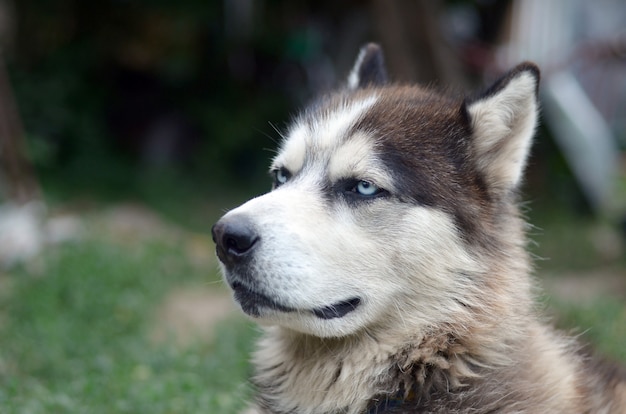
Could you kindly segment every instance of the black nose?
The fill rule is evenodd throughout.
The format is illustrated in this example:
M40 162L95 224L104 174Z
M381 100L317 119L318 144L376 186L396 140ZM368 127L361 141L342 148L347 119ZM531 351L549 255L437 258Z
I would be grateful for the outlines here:
M216 244L216 252L218 257L224 264L229 265L242 261L250 257L252 252L260 239L250 219L244 216L233 216L223 218L216 223L212 228L212 234L213 240Z

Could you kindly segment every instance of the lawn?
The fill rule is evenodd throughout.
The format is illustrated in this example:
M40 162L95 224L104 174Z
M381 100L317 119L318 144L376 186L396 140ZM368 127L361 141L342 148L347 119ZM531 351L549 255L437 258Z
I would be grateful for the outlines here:
M215 262L197 265L188 242L203 235L170 235L161 239L138 240L88 236L83 241L52 249L33 263L0 275L0 409L2 413L233 413L241 409L249 392L245 379L249 371L247 360L255 329L239 318L226 319L217 326L219 341L188 341L183 347L174 340L155 341L151 332L159 325L158 308L168 293L175 289L220 289Z
M181 289L226 293L218 275L208 228L191 231L182 226L164 225L157 220L144 227L132 220L119 228L103 219L108 213L98 212L84 217L85 233L80 240L52 248L35 260L0 274L0 412L4 414L16 413L235 413L240 411L251 391L245 380L249 374L248 358L257 329L238 316L229 317L219 322L211 339L201 335L181 345L173 333L169 340L155 340L154 329L162 324L159 311L170 293ZM563 328L577 328L602 351L626 362L626 307L619 297L597 297L587 302L571 302L562 297L551 297L542 299ZM559 256L561 243L548 237L551 228L544 225L538 254ZM555 260L538 264L548 269L552 279L569 269L560 262ZM588 231L586 226L564 225L562 231ZM623 259L611 262L613 270L624 272ZM583 235L556 232L557 236L573 240ZM576 266L593 270L593 258Z

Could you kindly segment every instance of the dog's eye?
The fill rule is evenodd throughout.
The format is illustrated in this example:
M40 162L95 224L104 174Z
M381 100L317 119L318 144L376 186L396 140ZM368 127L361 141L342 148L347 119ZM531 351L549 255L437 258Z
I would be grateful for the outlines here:
M286 168L282 167L274 170L272 172L274 176L274 185L275 187L279 187L280 185L284 184L291 178L291 174Z
M378 194L384 191L379 187L371 182L364 180L360 180L355 186L352 191L356 192L360 195L368 197L369 196L373 196Z

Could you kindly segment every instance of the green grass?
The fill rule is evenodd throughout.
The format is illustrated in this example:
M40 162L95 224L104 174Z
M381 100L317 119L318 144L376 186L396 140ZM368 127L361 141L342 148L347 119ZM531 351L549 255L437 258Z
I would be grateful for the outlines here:
M211 344L199 342L184 348L169 344L154 344L149 339L149 328L154 319L155 308L169 290L189 284L208 283L216 278L188 265L180 247L155 242L132 248L101 241L89 241L84 243L66 246L50 253L41 262L3 276L3 286L7 287L0 301L0 413L192 413L196 412L235 413L242 407L249 391L246 384L249 369L247 359L254 330L249 325L238 320L225 322L219 327L218 340Z
M623 251L606 250L607 245L619 244L621 235L615 224L605 219L601 220L587 215L577 215L563 206L544 207L530 213L530 221L535 227L530 232L530 237L535 243L530 246L531 252L535 255L536 273L557 285L564 275L581 279L595 278L599 269L608 269L618 277L623 277L626 281L626 256ZM580 337L581 342L591 344L598 353L626 363L626 301L626 291L617 291L611 296L597 296L581 302L574 299L555 297L546 298L546 304L549 312L555 315L557 327ZM601 284L602 280L598 278L595 282Z
M51 249L42 257L33 262L0 275L0 414L43 413L238 413L251 395L247 380L250 370L248 358L256 332L255 328L241 319L226 320L219 326L213 342L198 340L185 347L166 342L156 343L150 339L157 309L169 292L183 288L220 289L215 263L199 266L187 256L185 235L147 240L116 240L101 235L96 226L97 237L92 235L79 242ZM568 331L576 328L602 352L626 362L626 309L618 299L599 298L593 302L582 304L552 299L547 304L557 313L560 326ZM567 263L559 254L561 236L557 239L544 242L551 249L552 269L566 269ZM567 226L569 244L581 238L570 232L573 226ZM551 237L550 229L546 229L544 239ZM584 262L591 266L593 261L587 257ZM209 241L206 248L213 249Z
M549 300L550 307L557 313L557 326L566 332L570 332L574 335L579 336L580 342L591 344L598 354L616 361L626 362L626 307L624 303L614 298L598 298L588 303L580 304L554 299Z

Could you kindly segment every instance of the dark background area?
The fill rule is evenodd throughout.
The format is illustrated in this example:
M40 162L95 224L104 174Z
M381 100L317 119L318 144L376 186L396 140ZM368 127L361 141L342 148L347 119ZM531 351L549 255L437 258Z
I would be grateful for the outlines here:
M26 152L48 199L149 197L148 193L184 187L202 197L234 188L255 192L267 189L265 169L284 127L294 113L314 95L342 83L360 47L366 41L382 42L393 80L452 86L467 92L490 80L501 70L492 64L510 1L449 2L319 1L193 1L173 2L158 0L132 1L22 0L5 4L9 25L4 37L4 57L26 138ZM541 199L543 191L580 209L581 199L565 165L549 139L539 138L533 170L539 178L531 187L534 199Z
M180 205L201 205L208 200L214 205L229 206L269 188L266 167L290 118L314 96L342 85L361 45L371 40L382 44L392 79L397 82L412 82L469 93L484 87L512 65L500 59L515 27L519 3L507 0L455 1L330 1L244 0L220 1L106 0L94 3L75 0L5 0L0 3L0 36L5 89L0 99L4 108L14 107L14 117L0 114L0 124L9 125L7 136L17 142L21 168L7 168L6 158L0 162L0 200L43 198L49 206L133 200L153 205L188 225L209 227L208 219L180 210ZM544 78L564 67L574 67L579 78L593 80L586 85L592 100L611 122L623 160L626 125L624 114L626 84L623 80L626 36L604 39L581 23L576 30L586 41L571 53L564 51L543 68ZM553 138L552 129L545 117L536 139L524 189L525 198L537 214L560 211L585 216L597 213L584 195ZM617 228L621 225L624 201L609 213L599 212ZM626 200L623 173L616 187L617 200ZM608 6L597 6L607 12L599 16L615 15ZM579 19L586 11L580 8L572 18ZM27 188L17 198L15 188ZM541 28L528 27L529 36ZM621 11L621 7L607 0L607 4ZM622 79L621 85L612 85L615 79Z

